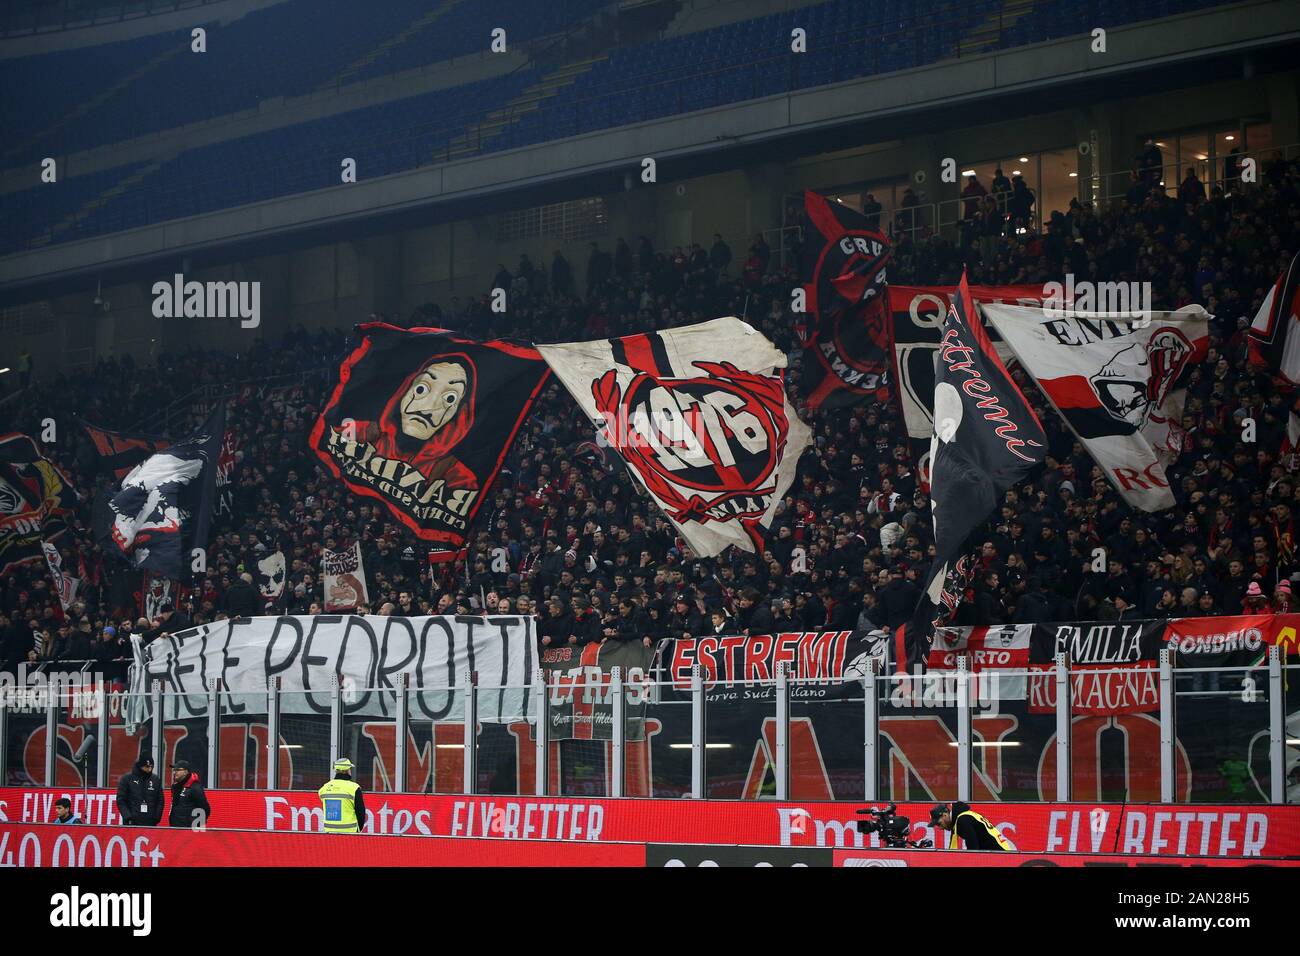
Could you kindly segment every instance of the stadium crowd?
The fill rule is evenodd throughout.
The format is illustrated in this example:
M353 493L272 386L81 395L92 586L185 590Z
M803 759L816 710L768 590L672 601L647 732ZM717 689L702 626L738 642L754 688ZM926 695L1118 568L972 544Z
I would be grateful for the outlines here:
M129 359L100 362L89 372L38 381L4 410L19 430L37 436L46 417L59 423L58 440L45 446L83 495L82 527L58 540L66 569L84 581L77 603L65 615L40 563L23 566L0 583L0 661L93 659L121 667L133 632L151 636L228 615L321 612L320 552L361 542L371 613L536 613L546 643L800 629L897 627L912 615L931 547L928 501L918 490L900 413L892 403L823 411L812 421L816 445L805 455L761 556L733 549L715 560L694 557L553 382L524 424L474 528L468 561L430 566L425 548L378 505L349 495L308 451L307 436L352 332L298 328L237 354L198 350L159 357L155 368L137 369ZM897 233L891 282L953 286L966 265L972 284L1042 283L1072 272L1078 281L1150 281L1158 309L1198 302L1213 314L1210 355L1190 374L1182 455L1169 471L1179 507L1155 515L1130 511L1028 379L1017 373L1051 440L1047 465L1008 495L978 541L978 574L957 615L958 623L1114 620L1292 610L1300 576L1295 554L1296 458L1285 438L1291 398L1247 365L1245 329L1273 281L1300 245L1300 173L1295 162L1264 163L1260 183L1167 193L1139 177L1126 197L1098 209L1076 202L1050 216L1043 231L965 230L961 240ZM501 266L492 287L508 289L508 312L492 312L488 295L419 311L401 324L441 325L477 336L565 342L666 328L728 314L743 315L791 356L790 395L802 396L796 319L788 311L797 255L783 269L759 236L739 260L719 235L710 246L657 252L646 238L605 250L593 243L580 295L573 267L559 253L543 268L522 257L513 271ZM96 473L96 456L77 419L128 432L179 398L225 395L239 451L232 478L233 508L215 519L206 573L150 619L140 617L143 576L102 553L88 531L93 490L110 479ZM278 547L287 560L285 599L271 608L253 586L254 563ZM168 428L176 438L202 423L206 401L182 401ZM1243 420L1256 423L1255 442L1243 442ZM1105 571L1094 570L1098 547L1105 550Z

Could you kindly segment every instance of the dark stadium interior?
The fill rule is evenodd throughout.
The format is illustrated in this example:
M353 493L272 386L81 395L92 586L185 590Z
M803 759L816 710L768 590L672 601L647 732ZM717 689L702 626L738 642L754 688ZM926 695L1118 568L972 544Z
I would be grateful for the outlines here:
M1289 434L1295 391L1250 362L1247 328L1300 248L1300 8L1283 0L824 0L818 3L728 0L390 0L366 5L349 0L15 0L0 18L0 431L37 437L80 494L75 525L56 541L65 570L81 579L80 599L64 612L43 561L14 565L0 585L0 671L28 662L90 659L125 677L132 635L173 633L176 623L144 615L146 581L95 539L94 498L116 484L82 425L180 440L224 401L235 452L230 507L213 517L205 569L173 593L188 625L254 614L320 614L322 553L361 546L371 614L532 613L553 642L586 645L629 627L652 642L705 634L898 630L911 621L935 551L931 506L896 395L810 410L807 359L791 294L802 285L800 216L806 188L868 215L892 243L891 286L1038 285L1063 280L1150 283L1156 311L1200 305L1210 314L1208 353L1191 374L1168 479L1178 504L1154 513L1131 508L1024 369L1011 370L1047 432L1047 461L1008 491L974 538L979 566L952 623L978 625L1139 621L1296 611L1300 449ZM601 340L684 327L722 316L741 316L790 358L786 394L814 435L759 552L698 557L552 377L522 423L470 529L463 559L431 564L428 545L377 501L353 494L324 466L309 437L367 320L535 344ZM188 279L261 282L261 320L155 318L150 288L183 272ZM269 605L239 579L276 549L286 557L286 598ZM1090 30L1106 30L1113 60L1087 60ZM1224 774L1204 799L1239 799ZM744 767L714 795L740 797ZM790 50L794 29L807 30L807 53ZM505 53L490 50L495 28L509 37ZM357 181L339 180L349 158ZM957 182L940 172L955 157Z

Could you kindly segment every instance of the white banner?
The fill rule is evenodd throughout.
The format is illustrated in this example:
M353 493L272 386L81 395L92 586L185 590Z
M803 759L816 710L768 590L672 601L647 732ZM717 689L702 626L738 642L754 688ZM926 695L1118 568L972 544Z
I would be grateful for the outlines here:
M355 543L349 550L336 552L323 548L321 562L324 596L324 610L328 613L351 610L361 604L368 604L369 600L359 541Z
M982 310L1121 495L1133 507L1152 512L1175 506L1175 500L1166 477L1166 468L1181 452L1181 420L1185 391L1180 385L1185 374L1206 355L1208 314L1195 304L1173 312L1151 312L1139 322L1128 316L985 303Z
M601 439L620 453L631 472L668 516L696 554L712 557L731 545L755 552L795 474L797 462L810 441L810 430L798 418L785 393L783 374L787 357L751 326L735 317L724 317L687 327L617 339L538 346L540 352L595 426Z
M151 622L158 619L164 606L168 604L175 606L172 583L168 578L158 576L151 572L145 571L144 592L142 602L144 616Z
M61 554L56 546L48 541L42 541L42 547L49 571L55 585L55 590L59 597L62 609L67 612L75 600L77 592L82 580L72 576L63 570Z
M229 695L226 706L232 712L266 713L268 681L280 678L283 714L330 714L331 688L338 675L346 714L393 717L397 674L408 674L411 719L458 720L463 712L463 694L444 689L459 687L471 672L479 675L478 720L501 723L528 717L532 674L538 663L534 618L524 616L455 617L451 616L414 617L320 615L246 618L220 621L159 638L144 647L134 638L135 663L129 676L132 701L129 725L146 720L152 681L161 681L165 698L164 717L171 720L205 716L208 683L219 679Z

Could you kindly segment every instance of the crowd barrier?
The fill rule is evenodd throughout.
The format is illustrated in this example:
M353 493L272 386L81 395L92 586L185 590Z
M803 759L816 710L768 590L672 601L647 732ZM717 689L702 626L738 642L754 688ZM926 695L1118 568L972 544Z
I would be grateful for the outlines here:
M366 804L371 820L366 838L397 836L495 840L513 844L548 841L659 843L685 845L717 844L819 848L878 849L879 836L857 832L860 804L815 802L639 800L368 794ZM1300 859L1300 806L1220 807L1147 804L1002 804L977 805L1019 852L1055 854L1070 853L1234 859ZM312 833L321 831L320 799L313 793L297 791L210 791L209 830L265 831L271 833ZM0 789L0 823L43 824L54 821L54 800L66 795L85 824L112 827L121 825L113 790ZM911 820L911 839L941 843L946 834L930 827L930 803L899 804L897 813Z
M892 635L826 631L667 640L653 650L614 643L537 650L526 618L492 618L490 628L454 619L415 619L338 617L221 622L157 644L155 670L134 673L131 692L112 691L96 678L49 693L21 682L0 704L0 786L109 787L144 753L162 770L187 759L211 790L315 791L329 778L335 757L348 756L367 792L609 798L813 801L965 800L969 802L1148 803L1252 806L1300 804L1300 666L1295 656L1298 614L1115 623L1068 623L956 628L938 635L924 679L897 674ZM413 681L400 670L403 654L426 648L426 662L452 637L465 643L476 639L475 669L457 668L452 685ZM231 644L240 631L257 631L254 654ZM263 660L272 646L278 675L267 684Z
M0 866L97 868L346 866L423 867L604 867L645 865L644 845L613 843L561 842L520 842L444 838L416 839L408 837L225 830L148 829L117 827L69 827L45 824L0 824Z
M1198 867L1295 866L1298 862L1238 858L1064 853L1048 855L1025 852L997 853L935 850L849 849L708 844L667 844L624 842L548 841L509 842L496 839L407 837L224 830L206 831L0 823L0 866L31 868L321 867L681 867L984 867L1193 866Z

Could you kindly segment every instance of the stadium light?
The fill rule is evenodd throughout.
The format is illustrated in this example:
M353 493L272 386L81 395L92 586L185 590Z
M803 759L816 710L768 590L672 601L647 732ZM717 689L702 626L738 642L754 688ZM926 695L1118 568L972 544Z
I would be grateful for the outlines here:
M1018 741L973 741L970 746L980 748L1017 747L1022 744ZM960 746L958 741L950 741L948 745L954 747Z

